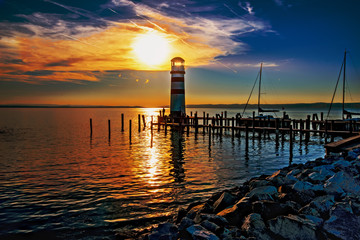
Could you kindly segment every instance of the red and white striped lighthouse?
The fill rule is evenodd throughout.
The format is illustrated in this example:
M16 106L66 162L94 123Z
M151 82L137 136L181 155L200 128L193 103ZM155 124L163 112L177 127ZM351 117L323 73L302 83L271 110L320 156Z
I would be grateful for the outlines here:
M179 57L176 57L171 60L171 96L170 113L172 117L176 118L183 117L186 115L185 108L185 83L184 78L185 72L184 59L183 59Z

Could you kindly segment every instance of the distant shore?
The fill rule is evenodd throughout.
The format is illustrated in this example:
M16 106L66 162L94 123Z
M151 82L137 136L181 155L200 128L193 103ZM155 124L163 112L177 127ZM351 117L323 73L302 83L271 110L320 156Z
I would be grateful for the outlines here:
M67 105L45 104L32 105L30 104L1 104L0 108L169 108L169 105L153 107L133 106L119 106L97 105ZM286 110L287 108L296 109L328 109L330 105L329 103L320 102L318 103L305 103L283 104L263 104L262 107L267 108L273 108L281 110ZM245 106L245 104L190 104L185 106L188 108L217 108L238 109L243 109ZM353 103L347 103L345 107L355 109L360 109L360 102L355 102ZM332 107L341 109L342 103L334 103ZM247 108L257 108L257 104L249 104Z

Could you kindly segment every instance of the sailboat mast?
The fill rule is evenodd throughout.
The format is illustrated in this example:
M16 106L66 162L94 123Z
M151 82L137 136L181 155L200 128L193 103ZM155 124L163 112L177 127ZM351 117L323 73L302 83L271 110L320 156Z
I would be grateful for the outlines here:
M261 88L261 84L262 70L262 64L261 62L260 70L259 85L258 100L258 115L260 115L260 102Z
M343 73L343 94L342 109L342 120L344 120L344 113L345 107L344 109L345 97L345 88L346 72L346 50L345 48L344 59L344 63L343 61L344 66Z

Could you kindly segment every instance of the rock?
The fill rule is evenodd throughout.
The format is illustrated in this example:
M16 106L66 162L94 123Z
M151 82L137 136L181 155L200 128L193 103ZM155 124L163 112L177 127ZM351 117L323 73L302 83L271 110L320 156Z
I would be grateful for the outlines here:
M339 199L343 198L346 194L342 188L336 183L334 182L329 182L331 183L326 183L324 186L324 190L326 194L331 195L335 197L335 199Z
M324 190L324 187L321 185L314 185L308 182L304 181L298 181L293 185L292 189L298 192L313 191L320 191Z
M229 222L224 217L213 214L201 214L197 216L196 219L197 222L201 222L207 220L214 223L219 226L222 227L223 227L229 224Z
M169 223L161 223L163 224L159 224L158 226L148 237L149 240L154 240L163 239L174 240L178 239L178 229L176 225Z
M241 228L244 232L246 232L248 236L254 237L259 240L270 240L272 239L268 232L266 228L266 226L260 214L254 213L252 213L246 217L243 224Z
M181 207L178 211L175 221L177 224L181 222L182 218L186 216L187 212L186 209L182 208Z
M331 171L335 169L335 168L334 166L330 164L325 164L327 165L321 165L313 168L315 171L319 172L323 170L326 171Z
M344 160L339 160L335 162L332 164L335 168L341 168L343 169L350 166L352 164L348 161Z
M194 220L193 220L189 218L186 217L182 218L182 219L179 225L179 230L182 231L195 223Z
M229 223L230 224L236 226L241 226L243 218L248 214L250 213L251 209L251 203L250 198L246 197L244 197L233 206L233 207L225 209L217 214L219 216L226 218Z
M293 240L301 240L316 239L316 225L311 221L299 217L294 215L287 216L280 216L274 219L268 221L269 227L272 232L286 239Z
M236 202L237 198L228 192L226 190L214 204L213 206L214 208L214 212L217 213L226 208L232 205Z
M211 206L207 203L203 203L193 206L188 212L187 217L193 219L197 216L196 215L203 213L213 213L213 207Z
M220 226L219 226L214 223L209 221L210 220L207 220L203 221L200 225L202 226L211 232L215 233L219 233L220 229L221 229Z
M257 201L252 204L252 208L254 213L256 213L260 214L262 218L266 221L270 219L274 218L280 215L286 215L290 213L290 212L294 213L296 212L291 209L291 207L285 204L279 203L278 202L263 200L265 201Z
M322 218L314 216L315 215L300 215L298 216L313 222L317 227L319 227L323 224L324 220Z
M191 236L193 240L219 240L219 238L213 233L209 231L200 225L196 224L187 228L186 230Z
M259 187L254 189L247 194L246 195L246 196L255 200L274 200L278 193L277 189L273 186L262 186L264 187Z
M240 229L236 227L227 227L229 228L224 228L223 233L220 234L220 238L224 240L236 240L234 239L242 240L246 240L246 239L242 234Z
M306 181L309 175L310 174L314 172L315 170L308 168L305 169L300 173L297 175L296 176L299 180L304 181Z
M332 208L330 213L330 217L324 224L323 228L332 238L341 239L351 240L360 239L360 217L354 214L349 203L336 203L334 207Z
M251 179L253 180L250 180L249 184L250 190L253 190L255 188L265 186L271 185L271 183L267 180Z
M334 175L335 173L332 171L325 168L320 168L320 171L311 173L310 175L309 173L309 179L311 179L313 181L324 181L328 178Z
M329 185L333 183L335 183L345 191L346 193L351 194L359 195L360 193L360 187L359 180L354 178L348 174L342 171L341 171L339 172L338 172L333 176L327 180L324 186L325 188Z
M353 160L357 159L357 158L359 154L358 154L354 151L349 151L347 155L347 157L349 160Z

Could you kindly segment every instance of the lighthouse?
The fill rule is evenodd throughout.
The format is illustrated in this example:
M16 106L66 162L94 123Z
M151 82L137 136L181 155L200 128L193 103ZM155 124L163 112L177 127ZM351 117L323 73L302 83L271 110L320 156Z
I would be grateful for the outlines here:
M171 96L170 111L170 115L175 118L179 118L184 116L186 115L185 108L185 83L184 78L185 72L184 59L183 59L179 57L176 57L171 60Z

